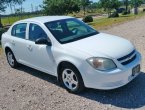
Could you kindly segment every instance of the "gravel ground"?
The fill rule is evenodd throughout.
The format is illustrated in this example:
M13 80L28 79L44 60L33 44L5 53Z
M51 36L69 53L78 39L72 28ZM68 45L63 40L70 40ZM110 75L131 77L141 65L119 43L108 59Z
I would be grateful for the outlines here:
M145 17L113 27L110 27L110 29L101 31L120 36L123 36L128 39L132 41L137 47L142 54L143 58L142 67L142 73L137 78L127 85L121 88L115 90L107 91L96 90L92 89L88 89L83 93L79 95L70 94L61 87L59 85L55 77L46 74L35 70L25 66L22 66L17 69L13 69L8 66L5 56L3 55L0 56L0 110L113 110L136 109L145 110L145 67L145 62L144 58L145 54L144 48L145 49L144 43L145 39Z

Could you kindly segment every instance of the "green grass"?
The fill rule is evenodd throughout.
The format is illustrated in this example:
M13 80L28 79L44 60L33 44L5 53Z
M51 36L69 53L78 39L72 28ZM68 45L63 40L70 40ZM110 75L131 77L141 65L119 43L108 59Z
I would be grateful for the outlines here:
M145 16L145 13L141 13L137 15L129 14L131 15L120 15L120 17L116 18L104 18L96 19L92 22L88 24L92 26L96 29L100 29L98 30L105 29L106 29L110 27L111 26L119 24L132 20L134 20L143 16Z
M5 25L10 25L17 21L24 19L29 18L40 16L43 16L39 14L37 15L28 15L22 16L8 17L2 18L2 23L5 27Z
M129 14L131 15L123 15L125 16L121 15L119 16L121 17L115 18L106 18L108 17L98 18L97 18L93 20L95 21L88 24L92 26L96 29L100 29L98 30L103 29L105 29L113 25L115 25L126 22L127 21L133 20L137 18L139 18L143 16L145 16L145 13L141 13L137 15ZM19 20L29 18L39 16L43 16L41 15L31 15L27 16L28 15L24 16L20 17L21 16L13 17L8 17L2 18L2 21L3 25L7 25L10 24L10 25Z

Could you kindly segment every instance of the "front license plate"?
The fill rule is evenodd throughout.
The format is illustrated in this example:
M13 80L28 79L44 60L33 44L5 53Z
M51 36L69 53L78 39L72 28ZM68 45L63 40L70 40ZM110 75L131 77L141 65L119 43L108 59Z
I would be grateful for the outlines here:
M132 76L134 76L140 72L140 65L138 65L132 69Z

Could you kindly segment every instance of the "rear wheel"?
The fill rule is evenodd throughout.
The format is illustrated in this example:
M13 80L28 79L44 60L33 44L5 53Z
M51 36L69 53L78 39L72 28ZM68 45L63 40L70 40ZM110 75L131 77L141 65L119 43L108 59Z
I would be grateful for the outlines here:
M6 52L7 60L9 64L12 68L16 68L18 65L17 61L16 60L14 55L11 50L9 50Z
M84 84L81 76L79 72L75 67L71 65L66 65L68 66L63 66L62 70L61 68L61 73L60 78L61 76L61 82L62 84L66 89L67 90L72 93L78 93L84 90L85 86L84 88Z

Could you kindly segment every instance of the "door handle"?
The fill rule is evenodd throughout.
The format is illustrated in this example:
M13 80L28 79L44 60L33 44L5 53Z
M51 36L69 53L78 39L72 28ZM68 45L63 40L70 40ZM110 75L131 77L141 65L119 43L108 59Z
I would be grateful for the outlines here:
M31 51L32 51L32 47L33 46L29 45L26 47Z

